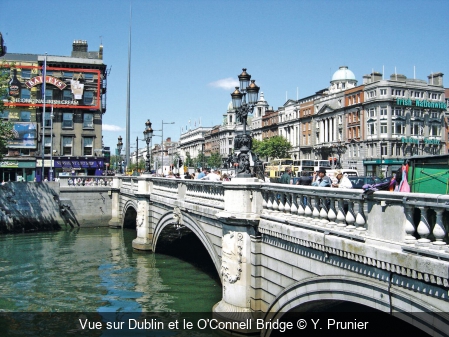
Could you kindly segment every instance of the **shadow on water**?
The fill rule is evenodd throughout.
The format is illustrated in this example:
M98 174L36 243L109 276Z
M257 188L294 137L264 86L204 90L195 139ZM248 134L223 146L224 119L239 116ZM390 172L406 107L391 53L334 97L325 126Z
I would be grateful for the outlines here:
M159 254L164 254L178 258L192 265L197 269L203 272L216 281L221 282L214 264L208 252L196 235L190 231L181 235L176 234L179 237L173 238L173 236L168 235L168 237L160 237L157 246L156 252Z

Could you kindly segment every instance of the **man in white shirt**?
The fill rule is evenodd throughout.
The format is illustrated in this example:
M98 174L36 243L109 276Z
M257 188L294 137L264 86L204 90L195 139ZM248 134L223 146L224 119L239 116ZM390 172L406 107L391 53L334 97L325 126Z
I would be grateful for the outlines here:
M208 172L206 176L200 179L201 180L220 181L220 176L219 176L217 171L215 170L212 172Z

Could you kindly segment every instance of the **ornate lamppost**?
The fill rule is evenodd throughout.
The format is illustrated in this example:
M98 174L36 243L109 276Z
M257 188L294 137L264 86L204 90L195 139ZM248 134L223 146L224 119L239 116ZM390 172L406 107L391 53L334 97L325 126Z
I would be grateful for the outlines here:
M118 140L117 146L119 161L119 173L122 174L122 166L121 153L123 146L122 137L120 136L119 135Z
M258 93L260 89L255 83L255 79L250 82L251 76L246 71L244 67L242 72L239 76L240 88L236 87L234 92L231 94L233 107L235 111L237 118L243 125L243 134L235 137L236 146L238 154L231 159L236 169L236 177L241 178L251 177L251 173L250 166L254 156L251 151L252 143L252 137L246 133L246 127L248 114L252 114L253 110L258 98Z
M151 173L150 166L151 159L150 158L150 153L149 146L152 139L153 134L153 130L151 127L152 124L149 119L144 123L146 127L143 133L144 134L144 138L146 142L146 148L147 154L146 152L145 170L144 174L149 174Z
M337 169L341 169L342 168L341 161L341 155L345 153L347 148L345 144L341 141L338 141L338 142L331 145L333 152L335 151L335 152L338 156L338 163L336 167Z

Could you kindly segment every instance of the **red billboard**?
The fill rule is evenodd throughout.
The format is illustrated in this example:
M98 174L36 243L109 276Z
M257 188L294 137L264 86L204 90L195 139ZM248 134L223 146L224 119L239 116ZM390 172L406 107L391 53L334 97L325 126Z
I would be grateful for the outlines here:
M43 107L44 101L42 95L43 87L45 82L46 95L45 100L46 107L51 106L55 108L62 108L100 110L101 104L101 97L102 75L100 70L93 69L64 68L47 66L45 80L42 74L42 66L31 66L19 65L13 67L13 71L9 82L15 94L10 96L8 101L4 101L6 107Z

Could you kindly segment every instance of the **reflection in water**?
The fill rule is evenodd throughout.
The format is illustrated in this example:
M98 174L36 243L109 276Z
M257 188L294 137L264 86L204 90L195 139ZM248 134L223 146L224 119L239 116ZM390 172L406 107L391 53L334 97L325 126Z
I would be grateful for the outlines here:
M121 230L104 228L84 229L17 235L8 235L0 237L0 309L5 311L26 312L164 312L199 311L210 312L213 305L221 299L221 286L218 277L200 269L201 261L195 266L178 258L165 254L132 251L131 242L136 236L135 230ZM209 256L203 256L202 260L209 260Z

